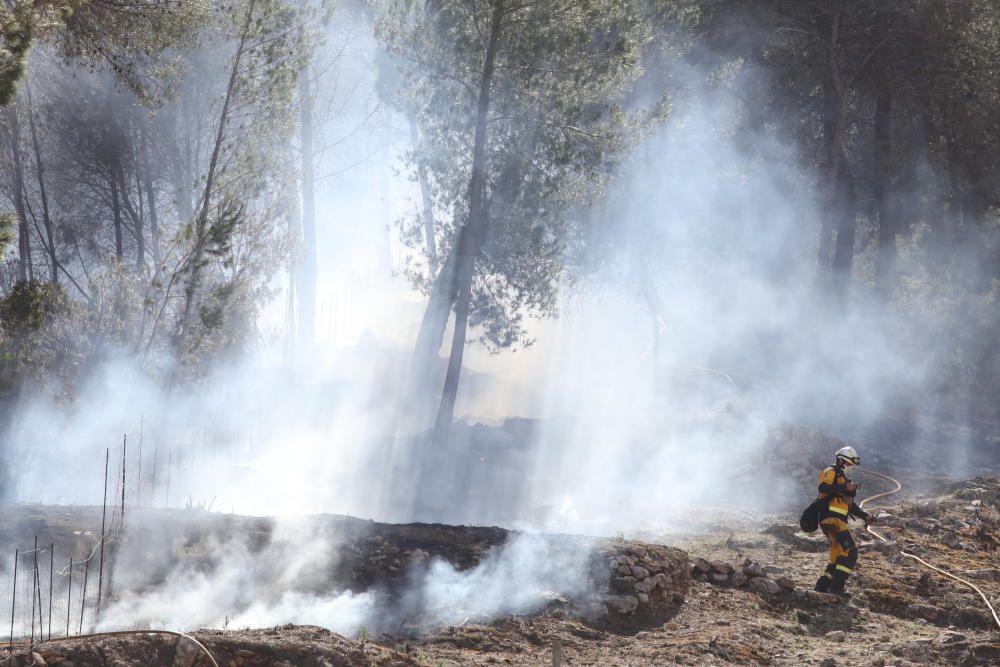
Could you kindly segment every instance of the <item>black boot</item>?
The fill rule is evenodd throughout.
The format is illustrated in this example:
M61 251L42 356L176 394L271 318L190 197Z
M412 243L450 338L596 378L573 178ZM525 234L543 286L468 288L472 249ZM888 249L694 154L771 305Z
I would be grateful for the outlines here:
M830 593L840 595L846 595L844 587L849 575L845 572L838 570L834 572L828 591Z
M823 574L817 581L814 590L818 592L826 593L830 591L829 590L831 583L831 577L827 574Z

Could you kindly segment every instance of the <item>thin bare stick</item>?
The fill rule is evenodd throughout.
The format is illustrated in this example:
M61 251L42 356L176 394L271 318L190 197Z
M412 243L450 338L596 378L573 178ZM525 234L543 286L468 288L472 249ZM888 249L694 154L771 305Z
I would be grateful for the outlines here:
M11 620L10 643L9 651L12 656L13 654L13 640L14 624L16 601L16 591L17 575L19 555L19 551L17 548L15 552L14 573L12 591L12 605Z
M100 537L99 576L99 581L96 616L99 616L101 603L103 580L104 547L106 532L107 489L108 483L109 461L109 449L106 449L106 462L104 488L104 494L102 508L102 527ZM88 559L88 568L89 566L89 557Z
M138 453L138 464L136 480L137 491L136 504L137 507L141 505L141 475L142 459L143 437L143 417L140 415L140 421Z
M85 562L85 572L81 600L81 609L78 636L82 634L87 589L87 585L89 577L89 571L90 557Z
M122 482L121 505L121 511L119 525L119 533L124 527L125 505L126 483L126 456L127 434L123 434L122 455Z
M49 640L51 640L53 597L54 567L54 542L50 546L50 576L49 599L49 608L48 631L47 635Z
M72 577L74 562L72 557L71 557L68 570L69 574L67 593L67 604L66 627L66 636L70 637L70 616L72 601L71 602L72 584Z
M35 536L33 555L32 589L31 594L31 613L30 628L29 649L34 649L34 628L36 595L37 575L37 536Z

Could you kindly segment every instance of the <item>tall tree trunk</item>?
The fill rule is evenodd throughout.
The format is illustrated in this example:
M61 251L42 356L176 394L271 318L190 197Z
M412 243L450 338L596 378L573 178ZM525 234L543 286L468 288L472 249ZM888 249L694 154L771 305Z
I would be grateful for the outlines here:
M44 164L37 131L30 88L26 81L25 86L29 124L32 139L32 143L35 156L36 174L42 206L43 224L46 233L47 251L50 262L50 279L53 284L58 284L58 277L59 263L57 259L54 232L54 226L51 218L44 173Z
M13 197L13 202L18 220L18 281L28 281L31 276L30 263L30 241L24 193L24 175L22 159L20 148L20 131L17 104L9 104L6 109L9 142L12 158L12 169L11 173Z
M204 189L195 220L194 244L185 268L188 272L184 293L184 303L178 331L174 341L176 349L183 352L193 319L195 299L200 287L207 237L209 210L214 190L218 166L233 95L236 87L240 64L246 48L255 7L255 0L250 1L228 81L226 93L220 113L216 135L206 177Z
M298 343L308 353L314 343L315 335L317 268L316 224L315 215L315 178L313 120L313 104L309 74L308 64L299 74L301 159L302 163L302 205L301 228L302 232L300 265L296 282L298 315Z
M110 181L112 201L113 225L116 257L119 262L123 261L123 240L122 227L121 208L119 199L118 178L118 164L112 164L110 172ZM114 160L119 159L115 156Z
M150 223L150 232L151 250L155 274L158 269L161 260L159 232L155 192L153 184L153 176L149 159L151 148L147 127L143 126L140 131L142 143L141 157L142 173L142 187L144 191Z
M821 32L827 33L828 68L823 83L823 129L827 168L826 189L827 205L822 215L818 255L819 272L825 278L829 275L833 262L834 250L833 245L838 216L836 208L843 189L841 181L844 168L843 141L845 126L845 106L846 102L845 85L839 61L839 42L843 5L842 0L835 0L828 17L823 17Z
M854 252L856 225L856 195L853 177L846 165L843 164L838 184L839 190L836 200L835 214L836 218L836 243L832 266L835 293L838 299L843 303L850 283Z
M469 215L466 232L460 238L457 273L458 293L455 308L455 324L448 365L441 401L435 426L435 440L440 443L445 442L451 427L464 353L476 256L479 250L485 219L484 195L486 175L487 120L490 108L490 96L496 56L503 25L504 0L494 0L489 37L481 78L478 98L472 169L469 192Z
M874 160L874 180L873 184L878 223L878 249L876 261L876 285L879 292L884 296L889 294L894 283L896 252L896 226L889 195L891 178L891 132L892 96L888 53L886 46L882 46L877 55L875 74ZM879 34L884 43L887 38L886 20L883 15L880 19Z
M429 182L426 167L423 162L418 160L417 172L422 202L422 220L424 228L425 241L430 275L434 275L437 270L438 259L434 229L434 223L433 208ZM417 124L412 115L408 115L411 144L414 151L420 150Z
M432 285L414 349L410 370L413 402L413 418L423 428L429 415L433 415L433 403L429 396L433 373L444 338L448 320L458 295L457 273L459 250L463 244L463 239L466 234L464 227L459 233Z
M132 221L133 225L133 235L136 240L137 248L137 256L136 265L140 270L144 270L146 266L146 242L144 228L144 219L141 207L141 191L137 188L136 193L138 198L137 207L132 203L128 186L123 169L119 166L117 173L118 190L121 204Z

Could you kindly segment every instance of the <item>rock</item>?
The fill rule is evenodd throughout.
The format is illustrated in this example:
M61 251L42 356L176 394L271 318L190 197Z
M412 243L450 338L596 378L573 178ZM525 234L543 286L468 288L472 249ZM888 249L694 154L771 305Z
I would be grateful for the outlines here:
M602 600L609 610L615 613L625 615L631 614L637 609L639 602L638 598L631 595L605 595ZM189 663L183 667L190 667ZM175 663L175 667L182 667L180 666Z
M31 663L33 667L37 666L41 667L45 667L47 664L46 660L40 655L36 652L32 652L31 655L32 659L32 663Z
M711 571L712 565L704 558L699 557L694 559L693 564L693 568L695 572L700 573L706 574Z
M711 568L713 572L722 573L729 575L735 571L735 567L731 564L723 561L711 561Z
M947 615L944 610L934 606L926 604L917 603L909 605L906 609L907 615L912 618L938 623Z
M784 574L785 569L781 567L772 565L764 565L763 570L768 574L773 574L777 575Z
M947 631L942 633L932 640L931 644L938 646L945 646L964 642L968 639L966 636L960 633L952 631Z
M766 577L767 574L761 565L757 563L749 561L744 563L742 570L749 578L762 577Z
M803 624L808 624L812 622L813 618L811 614L802 610L796 610L796 619L798 623Z
M800 602L806 603L818 606L833 605L841 604L844 602L839 596L806 589L795 589L793 592L794 599Z
M798 526L794 526L782 524L773 524L765 529L764 533L772 535L802 551L813 552L820 552L827 551L828 547L827 541L825 537L818 533L811 535L807 535L799 531Z
M958 534L949 532L944 535L941 539L941 542L947 546L954 549L961 548L961 542Z
M835 659L831 657L826 658L820 663L820 667L837 667L837 663Z
M775 580L778 585L783 589L789 591L793 591L795 588L795 582L790 578L785 576L781 576Z
M634 590L643 593L648 594L655 588L657 583L655 579L650 579L648 578L643 580L635 582L633 586Z
M201 650L195 642L185 636L177 640L173 667L192 667L197 657L201 654Z
M631 569L627 564L621 563L614 570L621 576L631 576Z
M713 584L720 585L724 585L728 584L730 579L728 574L719 572L714 572L709 575L709 579Z
M878 525L880 525L897 528L903 527L904 523L902 519L886 511L882 510L875 513L875 517Z
M648 594L640 592L636 594L640 604L648 604L650 599Z
M738 571L733 574L731 584L736 587L741 587L747 584L749 577L741 571Z
M626 577L614 576L610 581L610 588L613 592L625 594L631 593L636 582L633 577Z
M839 630L827 632L824 636L827 640L835 642L842 642L846 641L846 632Z
M782 591L781 587L775 582L769 579L762 577L754 577L750 579L748 584L751 590L764 595L777 595Z
M893 656L904 658L911 661L919 663L926 663L930 661L931 657L928 645L929 640L914 640L895 645L890 650Z
M631 566L631 575L638 580L644 579L649 577L650 573L647 569L640 566Z

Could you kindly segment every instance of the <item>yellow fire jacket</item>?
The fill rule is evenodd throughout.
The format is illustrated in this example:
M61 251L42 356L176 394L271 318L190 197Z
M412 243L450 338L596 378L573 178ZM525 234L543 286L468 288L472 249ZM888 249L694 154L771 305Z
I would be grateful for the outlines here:
M829 518L837 518L846 521L850 515L865 518L869 515L855 504L855 491L848 491L847 484L851 481L847 478L843 466L835 465L824 469L819 475L819 499L829 500L820 516L821 520Z

